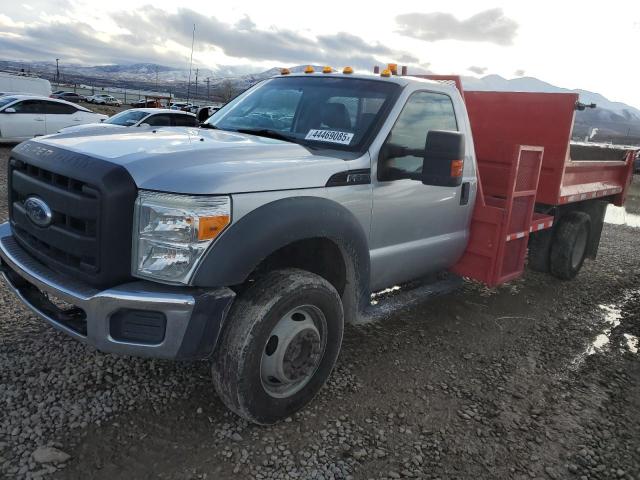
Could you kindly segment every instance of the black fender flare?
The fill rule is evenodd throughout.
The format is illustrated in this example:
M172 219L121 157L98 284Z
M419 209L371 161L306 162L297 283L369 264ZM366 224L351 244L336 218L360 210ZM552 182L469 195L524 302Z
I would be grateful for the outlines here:
M336 202L322 197L305 196L280 199L264 205L252 211L230 226L212 246L205 255L194 275L191 285L205 288L230 286L242 284L262 261L278 250L297 241L314 238L325 238L334 242L340 248L347 271L347 284L343 297L346 318L357 314L356 309L362 311L369 301L370 258L367 237L360 223L350 211Z

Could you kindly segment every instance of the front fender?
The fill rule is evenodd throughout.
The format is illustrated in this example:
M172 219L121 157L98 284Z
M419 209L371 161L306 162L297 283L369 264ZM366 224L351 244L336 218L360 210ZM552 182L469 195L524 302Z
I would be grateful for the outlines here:
M192 280L192 285L200 287L218 287L242 284L261 262L274 252L296 241L313 238L325 238L334 242L341 249L347 270L347 289L344 296L355 295L351 300L345 298L350 305L345 304L345 309L361 307L365 304L369 296L370 261L367 237L360 223L350 211L334 201L323 198L310 196L280 199L264 205L254 210L232 225L210 249L203 259Z

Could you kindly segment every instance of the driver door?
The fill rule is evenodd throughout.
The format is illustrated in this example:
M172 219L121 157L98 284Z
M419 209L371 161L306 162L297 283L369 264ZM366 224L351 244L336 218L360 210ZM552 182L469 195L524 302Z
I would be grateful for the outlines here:
M421 178L423 158L410 155L394 158L385 158L385 145L389 143L415 150L424 150L428 130L447 130L458 131L458 121L451 98L446 94L427 91L415 91L408 98L384 142L372 156L373 162L377 157L377 172L373 182L373 203L371 237L371 283L374 290L405 282L448 267L454 263L465 248L469 211L469 205L461 201L461 187L423 185Z
M24 100L9 107L15 109L15 113L2 113L5 117L3 136L9 138L22 139L26 139L46 134L46 105L45 101L37 100Z

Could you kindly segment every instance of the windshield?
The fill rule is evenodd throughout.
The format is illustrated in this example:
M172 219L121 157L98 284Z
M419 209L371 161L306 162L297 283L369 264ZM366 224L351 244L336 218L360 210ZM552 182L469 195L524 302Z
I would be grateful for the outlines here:
M109 124L125 126L131 126L135 124L142 119L148 115L148 113L139 111L125 111L115 115L104 122L105 124Z
M6 96L2 96L4 97L0 97L0 108L1 108L13 102L17 99L16 97Z
M217 112L205 123L224 130L251 132L311 145L352 150L359 149L393 100L400 87L393 82L342 77L279 77L264 82L241 95Z

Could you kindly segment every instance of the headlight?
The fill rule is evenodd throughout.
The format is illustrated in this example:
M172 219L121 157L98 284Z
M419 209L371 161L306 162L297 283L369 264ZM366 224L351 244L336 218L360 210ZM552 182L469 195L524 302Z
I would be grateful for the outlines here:
M132 275L139 277L156 279L171 283L187 284L191 276L209 245L227 226L231 220L231 201L229 197L221 196L209 197L140 191L135 205L134 218L134 231L132 261Z

